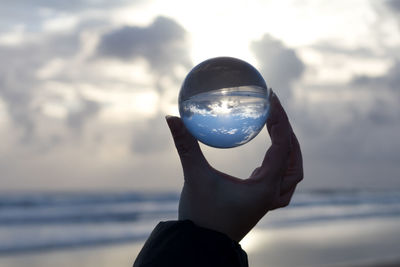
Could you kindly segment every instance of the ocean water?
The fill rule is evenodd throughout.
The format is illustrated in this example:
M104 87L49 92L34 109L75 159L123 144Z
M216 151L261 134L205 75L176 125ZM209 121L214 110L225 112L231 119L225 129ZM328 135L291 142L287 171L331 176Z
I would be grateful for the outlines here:
M15 253L22 253L64 249L82 246L94 246L104 244L111 244L144 240L159 220L173 219L177 217L177 211L178 195L174 193L144 194L140 193L37 193L29 193L27 194L12 194L0 196L0 256Z
M177 219L178 193L156 193L148 194L131 192L133 193L45 193L1 194L0 199L0 256L23 253L35 253L40 251L57 250L62 250L79 247L89 247L108 244L118 244L137 241L143 242L157 223L161 220ZM258 228L269 229L293 229L298 226L311 225L322 222L334 224L340 222L357 219L365 220L378 218L395 219L400 219L400 192L396 191L375 192L369 191L321 191L300 192L295 195L290 206L278 212L273 212L259 223Z

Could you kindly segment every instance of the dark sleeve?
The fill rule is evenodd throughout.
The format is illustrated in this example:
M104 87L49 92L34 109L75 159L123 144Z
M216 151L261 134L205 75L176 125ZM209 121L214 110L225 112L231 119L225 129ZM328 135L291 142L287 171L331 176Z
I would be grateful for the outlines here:
M237 242L234 241L224 234L208 229L197 226L189 220L183 221L174 221L160 222L153 231L142 249L134 263L133 267L162 267L168 266L181 267L179 266L190 267L204 266L211 267L248 267L247 255Z

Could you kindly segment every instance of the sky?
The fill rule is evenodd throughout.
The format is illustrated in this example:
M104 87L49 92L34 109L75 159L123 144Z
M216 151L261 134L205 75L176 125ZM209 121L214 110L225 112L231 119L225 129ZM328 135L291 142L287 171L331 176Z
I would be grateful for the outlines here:
M120 0L116 1L94 0L51 1L3 0L0 9L0 187L0 191L62 191L71 190L94 191L140 191L179 190L183 182L180 164L164 118L166 114L178 115L177 97L184 78L193 66L211 57L228 56L239 58L252 64L261 72L267 84L281 99L301 144L304 160L305 177L300 189L334 189L339 188L400 189L400 0L319 1L315 0L247 1ZM265 130L248 144L232 149L218 149L201 146L211 164L222 171L245 179L260 162L271 141Z

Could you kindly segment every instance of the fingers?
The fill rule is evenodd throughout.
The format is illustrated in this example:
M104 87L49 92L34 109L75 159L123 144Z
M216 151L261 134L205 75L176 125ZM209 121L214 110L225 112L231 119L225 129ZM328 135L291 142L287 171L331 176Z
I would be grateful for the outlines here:
M178 154L179 154L184 173L185 179L192 177L191 173L196 172L199 168L203 168L208 164L201 150L197 141L189 132L184 125L182 121L179 117L170 116L166 116L166 120L171 132Z
M290 154L289 165L283 178L280 187L280 195L274 205L273 209L281 208L288 206L295 191L297 185L303 178L303 169L302 156L300 146L296 136L292 131L291 139L292 143L292 149Z
M272 143L266 154L261 167L260 172L264 173L264 176L276 180L273 182L279 182L281 177L283 176L287 168L290 153L292 144L291 143L291 139L292 129L287 116L276 95L274 93L271 98L271 112L267 121L267 128L271 138Z
M274 204L274 205L271 210L272 210L285 207L289 205L296 188L296 186L295 186L292 188L286 193L282 195L278 198Z
M280 191L281 195L283 195L287 193L303 179L303 167L302 156L300 146L296 136L292 131L292 139L291 137L292 145L292 149L290 154L288 167L281 183Z
M260 168L262 167L257 167L257 168L253 170L252 175L251 173L250 178L258 175L260 171Z

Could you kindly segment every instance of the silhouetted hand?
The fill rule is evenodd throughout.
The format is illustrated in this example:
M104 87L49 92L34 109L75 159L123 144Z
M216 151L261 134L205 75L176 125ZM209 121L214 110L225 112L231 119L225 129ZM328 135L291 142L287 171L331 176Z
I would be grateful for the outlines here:
M167 122L170 128L182 164L184 176L184 184L180 199L179 210L179 220L192 220L196 225L224 233L234 240L239 242L257 223L268 211L287 206L291 199L297 184L303 179L303 171L301 150L297 138L293 132L287 116L277 97L274 93L271 98L271 112L267 122L267 127L272 143L266 154L261 166L255 169L248 179L243 180L223 173L213 168L206 160L197 141L187 130L179 117L166 116Z

